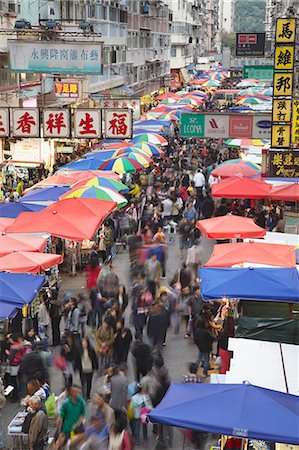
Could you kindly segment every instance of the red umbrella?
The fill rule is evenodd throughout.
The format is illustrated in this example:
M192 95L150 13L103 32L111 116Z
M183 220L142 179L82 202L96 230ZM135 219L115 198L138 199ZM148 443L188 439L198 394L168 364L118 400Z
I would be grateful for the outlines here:
M81 241L85 239L92 239L103 221L117 206L116 202L95 199L83 198L73 198L59 201L54 203L48 207L41 211L32 213L20 213L14 223L5 231L19 233L40 233L45 232L55 236L75 241Z
M207 81L206 77L205 79L195 79L190 81L189 84L197 85L201 85Z
M240 243L232 243L215 245L213 251L212 255L208 262L205 265L205 267L230 267L237 264L248 263L262 264L281 267L296 267L296 260L294 248L289 245L265 243L249 242L242 242Z
M156 99L157 100L161 101L168 98L172 98L176 100L180 99L180 96L177 94L170 92L168 92L157 96Z
M0 257L1 257L14 252L24 251L29 252L43 252L46 245L46 239L42 238L38 238L30 236L25 235L11 234L0 234Z
M204 236L213 239L221 239L244 238L260 238L266 235L266 230L256 225L252 219L233 215L224 216L218 217L197 221L196 226L202 232ZM41 214L39 213L31 213L34 214ZM26 214L25 212L20 214Z
M28 252L23 252L11 253L7 255L0 258L0 272L2 271L24 273L38 273L42 271L45 271L58 264L61 264L62 259L61 255L53 254L49 253L40 253Z
M14 223L15 219L13 218L8 218L0 217L0 232L6 231L5 230L6 228Z
M299 183L288 183L288 184L277 186L273 186L270 192L270 198L274 200L282 200L286 201L299 202Z
M250 177L255 176L260 173L253 167L247 164L246 163L246 162L241 160L235 163L223 164L220 165L214 169L211 173L213 176L218 177L225 178L238 176L241 177Z
M247 178L232 177L227 179L222 180L218 183L212 185L212 197L231 198L247 198L251 199L260 198L265 198L269 197L269 193L271 188L271 185L264 182L264 181Z

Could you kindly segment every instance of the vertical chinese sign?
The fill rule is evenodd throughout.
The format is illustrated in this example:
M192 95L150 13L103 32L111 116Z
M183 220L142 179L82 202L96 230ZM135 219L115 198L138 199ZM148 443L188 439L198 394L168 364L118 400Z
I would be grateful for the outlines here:
M133 123L132 115L132 111L127 109L108 109L104 111L105 119L105 123L104 130L105 138L122 139L128 139L132 137Z
M271 132L271 148L286 149L290 147L291 141L291 131L292 117L291 117L294 76L295 46L296 18L278 18L276 24L275 46L274 63L273 96L272 131Z
M12 108L12 136L17 137L29 138L34 137L39 137L40 133L39 108Z
M59 138L66 138L70 137L70 113L68 109L46 109L42 111L43 115L43 137L48 138L52 137Z
M78 109L74 111L74 137L78 138L91 139L100 138L102 134L102 128L101 111L94 109Z

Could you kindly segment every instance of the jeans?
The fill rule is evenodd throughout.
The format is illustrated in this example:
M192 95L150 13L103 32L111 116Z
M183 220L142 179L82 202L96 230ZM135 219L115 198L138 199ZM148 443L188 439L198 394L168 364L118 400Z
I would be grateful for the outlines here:
M203 352L199 351L199 355L196 362L197 368L203 360L204 364L204 372L203 370L204 375L208 375L209 363L209 359L210 353L208 352Z
M164 339L164 335L163 337L156 338L152 337L149 337L149 345L152 351L156 345L156 348L157 352L161 354L162 352Z
M54 317L51 319L52 327L52 344L53 346L57 346L60 345L60 326L61 316L57 316L59 317Z
M176 311L172 312L172 313L170 317L170 321L172 326L174 330L174 334L177 335L179 333L180 327L180 320L179 313Z
M143 436L143 440L146 441L148 440L147 425L146 423L142 424L140 419L133 419L132 422L132 431L133 435L136 440L137 444L140 440L140 428L142 427Z
M92 328L94 329L98 329L102 324L102 312L97 310L92 309Z
M80 375L81 380L82 388L83 395L85 399L90 399L90 394L91 390L93 373L87 373L81 372Z

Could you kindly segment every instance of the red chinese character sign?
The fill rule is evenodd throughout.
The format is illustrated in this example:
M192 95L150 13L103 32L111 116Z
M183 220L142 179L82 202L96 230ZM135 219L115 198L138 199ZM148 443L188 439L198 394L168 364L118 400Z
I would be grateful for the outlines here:
M132 137L133 120L132 115L132 110L124 109L116 108L118 109L109 109L105 110L105 138L127 139Z
M10 132L9 121L9 109L7 108L0 108L0 137L5 137L9 136Z
M12 135L15 137L39 137L40 126L39 119L39 110L36 108L12 108Z
M70 136L70 114L69 110L65 109L48 109L43 111L43 136L48 138L52 137L59 138L66 138Z
M101 114L101 110L91 109L78 109L74 111L74 136L77 138L93 139L101 137L102 133Z

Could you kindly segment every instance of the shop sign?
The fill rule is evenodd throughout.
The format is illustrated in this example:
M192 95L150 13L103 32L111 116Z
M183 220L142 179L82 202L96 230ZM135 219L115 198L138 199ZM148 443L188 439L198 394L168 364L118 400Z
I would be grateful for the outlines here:
M130 110L124 109L119 109L115 110L111 109L105 109L103 111L105 119L104 132L105 138L115 138L128 139L132 137L133 125L132 114Z
M253 118L252 137L255 139L270 139L271 137L271 128L272 124L271 115L260 115L258 116L253 116Z
M252 116L231 115L230 117L229 126L229 137L234 138L251 138L252 136L252 129L253 123Z
M265 52L265 33L236 33L236 56L264 56Z
M293 70L294 64L294 45L284 46L286 45L277 45L275 48L274 62L274 66L275 70Z
M17 137L39 137L40 133L39 112L39 108L12 108L12 136Z
M100 110L90 109L78 109L74 111L74 136L77 138L88 138L92 139L96 138L101 137L102 133L102 129L101 112Z
M290 137L291 125L289 124L276 124L272 126L271 147L276 148L289 148L290 146Z
M291 135L292 144L299 144L299 100L295 100L293 103L292 116L292 137Z
M55 82L54 85L54 93L56 97L61 98L78 98L79 94L79 83L77 82Z
M296 19L294 18L278 18L276 24L276 43L295 43L296 25Z
M268 150L268 171L267 175L270 177L299 178L299 150L288 150L290 151L282 150L283 151L278 150L274 151L275 150Z
M9 109L7 108L0 108L0 137L6 137L10 135L10 128L9 113Z
M272 65L245 65L243 68L243 76L245 79L250 78L252 78L260 80L272 80L273 78L274 70L274 66Z
M8 44L10 71L24 73L39 73L78 74L82 75L91 74L100 75L102 72L102 42L91 43L72 41L74 42L66 41L61 42L51 41L35 41L9 40Z
M182 84L184 80L183 79L182 73L181 73L180 69L171 69L171 87L181 87Z
M43 119L43 137L46 138L54 137L57 138L65 138L70 136L70 113L68 109L44 109L42 113Z
M207 114L203 117L205 118L204 127L204 133L205 137L210 138L225 138L229 136L229 115L224 115L224 116L212 114L214 115L212 115Z
M140 103L146 104L145 103L147 102L143 102L144 97L150 98L149 103L151 103L151 96L149 95L147 96L142 97L139 99L126 99L122 98L116 99L104 99L99 101L99 106L104 109L107 108L128 108L133 110L133 116L135 120L139 120L140 116Z
M186 137L204 137L205 135L205 119L203 114L191 113L184 113L181 115L180 134L181 136Z
M290 99L275 99L277 98L273 99L273 107L272 118L273 122L290 122L291 120L291 114L292 100Z
M273 95L274 97L281 96L292 96L293 88L293 73L287 72L277 72L274 74L273 89Z

